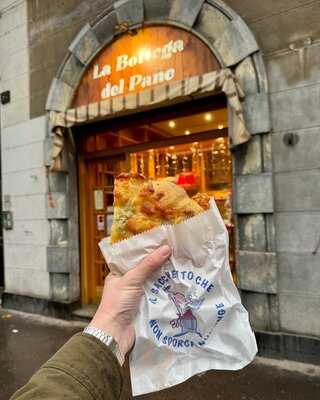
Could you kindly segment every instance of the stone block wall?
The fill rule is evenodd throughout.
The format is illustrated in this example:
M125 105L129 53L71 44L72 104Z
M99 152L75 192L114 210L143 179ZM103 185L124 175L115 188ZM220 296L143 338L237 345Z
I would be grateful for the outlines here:
M320 159L319 155L320 143L320 128L319 105L320 91L319 44L315 43L300 50L271 55L268 59L268 68L271 85L271 93L270 97L274 130L272 140L274 171L277 243L278 257L280 326L282 330L309 335L320 336L320 322L315 316L320 306L320 294L319 290L320 280L320 183ZM294 142L288 142L288 135L294 135Z
M48 298L50 294L50 285L47 264L46 248L48 241L48 221L46 217L46 172L43 161L44 153L44 141L46 134L46 117L42 117L30 120L29 52L27 8L27 1L2 0L0 6L1 17L0 30L0 92L10 90L11 99L9 103L1 106L1 122L2 178L3 209L13 211L13 230L3 231L4 244L5 286L6 291L17 294Z
M26 295L33 295L48 298L50 294L49 277L46 266L46 248L48 241L48 221L46 217L46 200L47 194L46 171L43 165L43 155L44 139L46 132L46 125L45 116L36 119L25 121L1 130L2 138L2 180L3 206L5 210L11 210L13 214L13 230L4 230L5 287L8 292Z
M277 295L275 304L279 311L279 330L306 335L320 336L320 322L316 316L320 306L320 244L320 156L320 117L319 108L320 88L319 47L320 31L318 22L320 17L320 2L307 2L303 0L290 0L263 2L257 8L254 1L240 2L236 0L225 1L241 15L255 34L263 52L267 70L270 93L270 104L272 119L272 155L274 191L275 225L277 260ZM251 315L257 328L266 329L266 324L261 316L270 314L272 307L268 307L267 299L253 298L248 301L248 307L254 310ZM261 242L262 232L255 232L254 240ZM288 143L288 134L295 134L293 144ZM246 229L252 231L254 223L246 222ZM254 245L248 241L247 245L250 249Z
M78 33L88 22L93 20L106 9L113 2L110 0L69 0L65 2L58 0L42 1L32 0L28 0L29 40L30 62L30 89L32 96L30 107L30 114L31 118L43 115L45 112L45 106L51 83L68 51L68 48Z
M11 90L11 103L1 106L1 129L12 126L29 118L29 63L27 11L27 6L26 2L17 2L13 0L3 0L0 5L1 18L0 31L0 50L1 54L0 63L0 72L1 76L0 85L1 91Z

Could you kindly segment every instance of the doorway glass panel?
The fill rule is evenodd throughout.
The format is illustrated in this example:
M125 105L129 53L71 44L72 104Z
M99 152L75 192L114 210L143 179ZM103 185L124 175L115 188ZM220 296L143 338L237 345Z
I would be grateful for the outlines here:
M234 226L232 214L232 161L227 134L227 109L220 109L198 113L187 112L173 119L166 119L162 116L155 120L142 124L105 132L85 136L82 142L86 175L83 191L86 197L85 234L87 282L89 303L97 303L101 295L104 279L109 271L101 254L98 244L101 239L110 235L113 215L113 187L116 176L122 172L139 173L148 178L159 180L168 180L184 188L191 197L199 192L205 193L214 198L229 232L230 242L230 266L235 279L235 261Z

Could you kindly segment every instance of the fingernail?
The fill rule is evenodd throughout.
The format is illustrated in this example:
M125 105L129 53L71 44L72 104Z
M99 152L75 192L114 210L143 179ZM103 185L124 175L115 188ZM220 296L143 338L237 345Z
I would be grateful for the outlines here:
M159 251L161 256L164 258L168 257L171 253L171 248L167 245L163 245L165 246L160 247Z

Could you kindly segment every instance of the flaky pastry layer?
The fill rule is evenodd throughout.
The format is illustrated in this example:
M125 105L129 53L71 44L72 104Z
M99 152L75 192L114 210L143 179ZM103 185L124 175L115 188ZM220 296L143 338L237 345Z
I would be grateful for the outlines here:
M126 174L122 173L115 179L114 196L114 218L111 233L111 243L115 243L122 240L146 231L162 224L174 224L179 223L204 211L209 208L209 196L203 193L196 195L192 200L183 188L171 182L165 181L153 181L145 179L142 175L136 174Z

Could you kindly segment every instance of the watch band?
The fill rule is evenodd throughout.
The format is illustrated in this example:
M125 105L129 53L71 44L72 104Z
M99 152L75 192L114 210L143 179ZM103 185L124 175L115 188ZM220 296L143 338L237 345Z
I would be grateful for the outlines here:
M121 352L119 348L118 344L114 338L113 337L102 330L91 326L87 326L84 330L83 332L96 338L106 345L114 354L118 360L121 366L124 364L125 358Z

